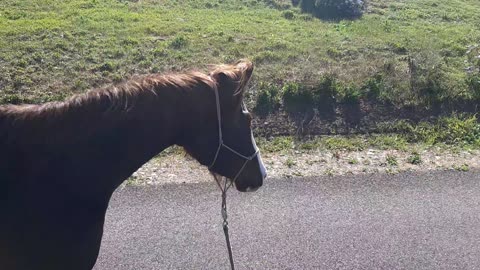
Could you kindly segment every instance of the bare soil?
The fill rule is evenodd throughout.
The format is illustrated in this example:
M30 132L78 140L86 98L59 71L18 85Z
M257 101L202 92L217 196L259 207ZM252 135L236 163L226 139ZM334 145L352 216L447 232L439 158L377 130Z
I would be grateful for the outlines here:
M306 152L294 151L283 153L266 153L262 154L267 170L270 179L289 177L305 177L325 175L332 176L338 175L384 173L395 174L406 171L451 170L465 171L480 168L479 150L451 150L433 147L421 150L413 145L411 151L368 149L361 151L335 151L315 150ZM182 153L173 153L168 155L155 158L141 168L127 181L126 185L159 185L171 183L193 183L214 181L206 168L199 165L197 161ZM412 164L412 149L417 149L420 160L418 164Z

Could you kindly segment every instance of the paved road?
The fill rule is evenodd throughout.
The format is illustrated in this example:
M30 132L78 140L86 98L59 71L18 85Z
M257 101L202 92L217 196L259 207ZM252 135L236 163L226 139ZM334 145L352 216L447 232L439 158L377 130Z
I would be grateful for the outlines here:
M322 177L314 179L271 179L259 192L247 194L235 192L229 192L231 230L237 269L476 269L480 269L480 172L449 172L414 174L336 177ZM117 192L113 197L107 217L104 239L96 270L153 269L228 269L227 255L220 223L219 209L220 198L215 184L200 184L126 188Z

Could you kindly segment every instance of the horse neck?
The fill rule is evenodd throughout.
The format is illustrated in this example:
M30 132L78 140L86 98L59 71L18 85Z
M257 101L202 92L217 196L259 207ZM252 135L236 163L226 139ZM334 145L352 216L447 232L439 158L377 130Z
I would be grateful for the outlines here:
M108 120L113 122L118 121L116 128L110 129L106 132L110 146L106 145L112 156L111 170L118 170L119 176L113 180L115 187L152 158L170 146L183 144L182 140L194 133L195 128L204 124L209 120L213 119L215 112L214 92L204 84L194 89L189 88L161 87L156 88L153 92L145 91L143 96L139 96L134 105L129 109L127 114L113 115L113 119ZM104 146L104 141L100 140Z
M207 88L188 90L165 86L155 88L154 91L146 90L132 96L130 93L120 91L115 99L109 97L88 99L84 97L75 98L63 103L53 103L37 106L11 107L0 111L6 121L16 125L6 123L10 133L0 137L0 149L7 145L14 145L13 150L21 148L23 153L33 156L48 153L55 161L59 161L59 167L69 175L57 176L66 178L74 176L86 185L96 185L103 190L112 191L141 166L166 148L174 144L179 144L178 141L191 125L204 121L206 114L194 104L201 104L199 100Z
M182 90L169 87L159 87L152 92L146 91L129 101L130 105L119 104L126 109L114 110L110 112L99 122L94 125L100 128L88 143L87 148L100 149L100 153L106 153L97 162L104 164L102 170L107 173L113 172L111 179L115 188L129 176L152 158L170 146L174 145L183 132L184 127L191 120L187 117L183 117L183 109L188 107L187 99L182 95Z

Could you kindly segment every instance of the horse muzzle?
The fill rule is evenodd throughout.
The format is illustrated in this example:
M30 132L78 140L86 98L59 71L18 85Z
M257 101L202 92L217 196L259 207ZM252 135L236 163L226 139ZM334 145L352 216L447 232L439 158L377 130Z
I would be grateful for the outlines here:
M267 178L267 173L264 165L260 155L257 155L256 157L248 162L244 169L234 183L238 191L243 192L253 192L259 189L263 185L263 181Z

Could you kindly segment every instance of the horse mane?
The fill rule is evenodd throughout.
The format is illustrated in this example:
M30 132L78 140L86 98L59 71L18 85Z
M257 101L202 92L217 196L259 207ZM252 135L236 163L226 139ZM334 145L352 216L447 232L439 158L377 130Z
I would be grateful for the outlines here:
M64 101L56 102L50 102L38 105L6 105L0 106L0 144L23 141L23 143L45 143L46 140L54 142L62 137L81 136L77 133L80 127L90 130L80 130L82 134L93 132L99 128L100 122L104 125L106 121L95 121L100 117L107 117L109 125L113 125L119 120L123 114L127 114L137 105L137 101L147 98L158 98L158 94L166 90L180 91L185 94L198 88L216 88L216 84L208 75L198 72L192 72L183 74L170 74L166 75L154 74L137 77L123 83L95 89L70 97ZM68 134L56 133L59 129L67 130Z

